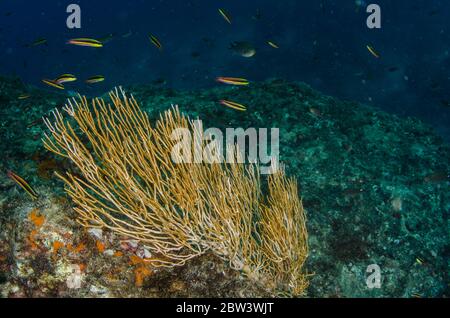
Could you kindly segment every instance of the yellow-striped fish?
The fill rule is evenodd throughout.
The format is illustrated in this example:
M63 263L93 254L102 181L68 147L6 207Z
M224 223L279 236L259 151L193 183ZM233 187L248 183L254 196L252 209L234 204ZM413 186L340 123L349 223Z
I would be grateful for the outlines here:
M66 43L69 44L81 46L84 46L98 48L103 47L103 43L97 40L89 38L74 38L76 39L71 39Z
M162 50L162 45L158 39L153 35L152 36L150 33L149 38L153 45L154 45L160 50Z
M278 45L271 41L267 41L267 44L274 48L278 49L280 47Z
M21 100L29 98L31 95L25 94L20 94L18 97L19 100Z
M246 111L246 107L244 105L231 101L225 100L221 100L218 102L225 106L241 111Z
M43 38L42 38L35 40L35 41L28 45L26 46L31 47L38 46L40 45L47 44L47 39Z
M224 9L220 8L218 10L222 17L230 24L231 24L231 17Z
M217 76L216 81L227 84L234 85L249 85L249 81L248 80L243 78L225 77L218 77Z
M373 47L372 47L368 45L366 46L368 50L374 57L378 58L380 57L379 53L376 52Z
M85 82L89 84L97 83L100 82L104 81L105 77L101 75L94 75L96 76L89 77Z
M55 80L43 79L42 82L48 85L59 89L64 90L64 86L56 82Z
M34 200L38 198L38 195L30 185L22 178L13 172L12 171L8 171L6 175L14 181L28 193L33 199Z
M63 84L61 83L76 81L77 79L74 75L70 74L63 74L55 79L55 82L59 84Z

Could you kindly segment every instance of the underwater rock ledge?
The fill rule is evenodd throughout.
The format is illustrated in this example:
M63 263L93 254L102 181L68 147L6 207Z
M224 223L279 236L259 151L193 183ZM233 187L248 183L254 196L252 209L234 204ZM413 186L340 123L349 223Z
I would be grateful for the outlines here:
M156 85L127 87L125 91L132 93L152 120L173 104L178 104L182 112L203 120L205 127L257 127L280 127L280 154L289 175L297 178L307 217L310 251L306 269L313 274L307 293L308 297L448 297L450 293L448 284L449 238L448 216L450 209L449 178L450 166L450 148L430 127L413 118L400 118L361 104L339 100L323 95L304 84L275 79L245 87L224 87L195 91L178 91ZM72 220L75 214L64 192L62 183L53 176L53 172L65 170L70 163L56 159L43 148L41 141L45 127L40 118L54 108L64 105L66 96L32 88L27 90L18 80L0 78L0 128L2 161L0 165L0 290L3 297L36 297L47 296L70 297L259 297L270 296L263 286L254 286L213 256L208 254L192 261L182 267L153 271L146 268L133 256L145 255L145 248L134 241L118 242L114 235L105 231L85 231ZM10 169L24 178L40 195L35 202L5 174ZM366 284L366 267L371 264L378 264L382 272L381 288L369 289ZM247 106L247 112L238 112L216 103L221 99L235 100ZM17 97L26 91L31 97L22 100Z

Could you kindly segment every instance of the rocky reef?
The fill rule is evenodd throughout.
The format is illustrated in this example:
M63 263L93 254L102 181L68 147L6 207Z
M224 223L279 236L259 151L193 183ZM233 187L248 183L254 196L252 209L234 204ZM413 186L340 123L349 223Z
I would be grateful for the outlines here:
M449 192L450 148L431 128L415 118L400 118L371 107L326 96L303 84L276 79L244 87L218 87L213 89L193 91L176 91L159 84L125 87L154 120L172 104L178 104L181 111L203 120L205 127L280 128L280 155L288 174L297 177L304 206L307 212L310 252L306 267L311 276L306 297L449 297L449 226L450 196ZM205 255L190 261L184 266L170 269L149 267L142 261L148 251L141 243L121 237L104 230L87 230L76 223L76 214L54 172L65 170L70 164L43 149L41 139L46 129L40 117L50 114L52 108L64 106L67 95L26 87L19 80L0 78L0 151L2 155L0 166L0 288L2 297L258 297L273 296L264 287L252 283L212 255ZM40 196L35 201L6 175L9 169L26 180ZM381 268L381 287L369 289L366 283L367 267L375 263ZM247 106L247 112L239 112L218 104L219 99L233 100Z

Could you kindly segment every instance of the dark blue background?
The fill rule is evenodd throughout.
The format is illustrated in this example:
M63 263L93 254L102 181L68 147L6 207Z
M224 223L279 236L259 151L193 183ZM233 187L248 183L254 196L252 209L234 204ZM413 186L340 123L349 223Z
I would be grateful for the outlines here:
M450 139L449 116L450 108L442 106L442 101L450 101L449 50L450 2L433 0L391 1L371 1L382 6L382 30L369 30L365 24L366 18L365 7L358 7L354 0L312 0L308 1L290 0L275 1L271 0L234 0L214 1L210 0L122 1L56 1L0 0L0 75L16 75L25 82L51 89L40 82L42 78L53 78L63 73L74 73L80 80L66 85L66 89L88 94L101 93L116 85L135 83L149 83L161 78L167 81L168 86L178 88L200 88L213 86L215 76L236 76L258 81L273 77L303 81L328 94L375 105L397 114L418 116L432 125L446 138ZM112 33L117 35L101 49L70 46L64 43L70 38L79 37L102 38ZM82 29L69 31L66 26L66 6L71 3L80 3L82 11ZM228 48L230 42L244 40L255 44L257 54L249 59L233 54ZM105 82L89 88L82 80L97 73L106 76ZM156 35L165 47L160 53L148 40L148 33ZM217 8L226 8L234 22L230 25L218 14ZM48 46L25 47L42 36L48 40ZM369 43L382 55L377 60L365 49ZM265 43L271 39L281 47L275 50ZM261 14L260 20L251 19L258 9ZM119 36L131 30L134 34L127 38ZM397 71L388 71L392 67L397 67Z

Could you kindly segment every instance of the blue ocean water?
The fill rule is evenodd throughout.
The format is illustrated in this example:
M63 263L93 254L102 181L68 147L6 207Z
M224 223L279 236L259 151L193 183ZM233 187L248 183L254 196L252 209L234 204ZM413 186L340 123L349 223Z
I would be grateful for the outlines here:
M2 0L0 4L0 75L18 76L25 83L52 90L40 81L44 78L54 78L63 73L73 73L80 79L100 74L106 77L104 82L88 86L81 80L68 84L66 89L88 94L102 93L119 84L162 82L173 88L203 88L215 85L214 78L218 76L244 77L254 81L277 77L289 80L303 81L322 92L345 99L360 101L403 116L416 116L433 126L444 138L450 139L449 43L450 5L447 1L431 0L397 1L377 0L382 10L382 29L369 29L366 25L366 8L369 3L363 0L273 1L264 0L254 1L229 0L225 1L190 0L142 1L48 1ZM81 29L68 29L66 8L71 2L81 6ZM256 54L249 59L238 55L228 48L233 41L247 41L255 46ZM86 37L106 40L103 48L89 48L66 45L67 39ZM157 36L163 47L162 52L153 46L148 38L149 33ZM230 15L232 23L228 24L218 12L218 8L224 8ZM368 52L366 45L371 45L381 56L377 59ZM29 45L41 38L47 39L47 44ZM274 50L266 41L272 41L280 47Z

